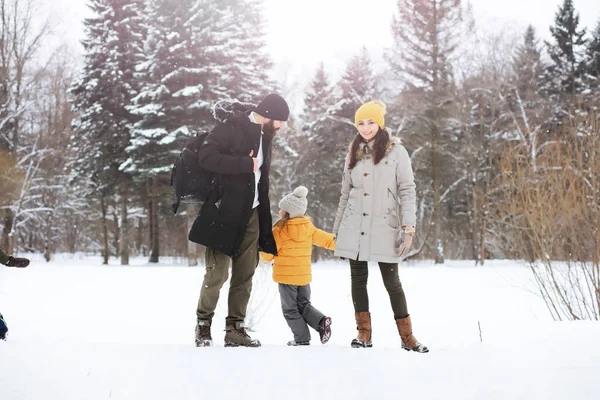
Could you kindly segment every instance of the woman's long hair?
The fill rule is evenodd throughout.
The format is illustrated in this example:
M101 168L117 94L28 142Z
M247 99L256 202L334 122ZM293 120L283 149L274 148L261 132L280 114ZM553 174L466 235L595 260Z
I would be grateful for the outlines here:
M374 138L373 153L373 161L375 165L376 165L384 158L390 138L389 133L384 129L380 128ZM361 144L366 142L360 134L361 133L357 133L350 147L350 152L349 169L351 170L355 167L358 162L358 150Z

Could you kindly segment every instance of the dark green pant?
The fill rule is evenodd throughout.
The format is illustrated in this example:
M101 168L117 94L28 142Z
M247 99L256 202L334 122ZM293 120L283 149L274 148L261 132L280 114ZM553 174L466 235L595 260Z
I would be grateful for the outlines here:
M259 219L257 209L254 209L250 218L247 230L236 257L231 258L224 254L207 248L205 259L206 271L201 290L197 311L197 319L211 322L219 299L220 290L228 278L230 261L232 268L228 300L228 315L225 320L227 326L244 321L252 288L252 281L258 262Z
M9 261L9 257L1 248L0 250L0 264L5 265Z
M388 292L395 319L400 319L408 316L407 304L405 295L398 273L398 263L388 263L378 262L385 287ZM355 312L369 312L369 301L367 288L368 274L368 263L365 261L350 260L351 274L351 291Z

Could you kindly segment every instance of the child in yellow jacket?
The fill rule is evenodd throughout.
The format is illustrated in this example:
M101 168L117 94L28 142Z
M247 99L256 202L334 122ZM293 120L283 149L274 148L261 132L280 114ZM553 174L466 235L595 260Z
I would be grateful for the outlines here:
M323 345L331 338L331 319L311 305L310 298L311 293L310 284L312 280L311 267L312 246L316 245L331 250L335 250L335 240L334 235L315 228L310 217L306 216L308 188L301 186L286 196L279 202L279 214L281 218L274 226L273 232L277 247L277 256L261 252L260 257L265 263L274 260L273 269L273 280L278 283L283 314L294 335L294 340L287 342L288 346L298 346L309 345L311 337L308 326L318 331Z

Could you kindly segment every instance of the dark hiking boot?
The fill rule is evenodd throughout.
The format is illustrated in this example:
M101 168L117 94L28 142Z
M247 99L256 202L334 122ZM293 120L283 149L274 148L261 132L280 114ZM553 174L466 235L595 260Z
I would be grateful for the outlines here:
M412 326L410 316L405 317L407 318L397 319L396 323L401 340L402 344L402 348L408 351L414 351L420 353L428 353L429 349L423 345L416 339L412 333Z
M208 321L198 321L195 331L195 339L196 347L211 347L213 344L213 339L212 341L210 322Z
M251 338L246 331L245 324L240 322L236 322L235 325L230 325L226 327L225 332L226 330L225 339L225 347L260 347L261 345L260 341L256 339Z
M353 339L351 343L351 347L356 348L372 348L371 335L371 318L369 312L360 312L355 314L355 318L357 326L358 334L357 338Z
M8 261L5 265L9 267L24 268L28 266L30 262L30 260L25 258L17 258L10 256Z
M331 337L332 332L331 331L331 327L332 319L329 317L323 317L320 322L319 325L319 331L320 339L322 344L326 344L328 342Z
M8 328L6 323L1 313L0 314L0 340L6 340L6 339L8 332Z
M289 346L294 346L292 347L299 346L309 346L310 344L310 342L308 341L303 341L297 342L294 340L290 341L288 341L287 344Z

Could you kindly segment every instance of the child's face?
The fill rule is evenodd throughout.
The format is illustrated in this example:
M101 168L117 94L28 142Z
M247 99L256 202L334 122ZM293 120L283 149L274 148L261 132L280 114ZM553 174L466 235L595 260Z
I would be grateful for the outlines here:
M284 218L286 214L286 211L285 210L281 210L280 208L279 213L280 218Z

